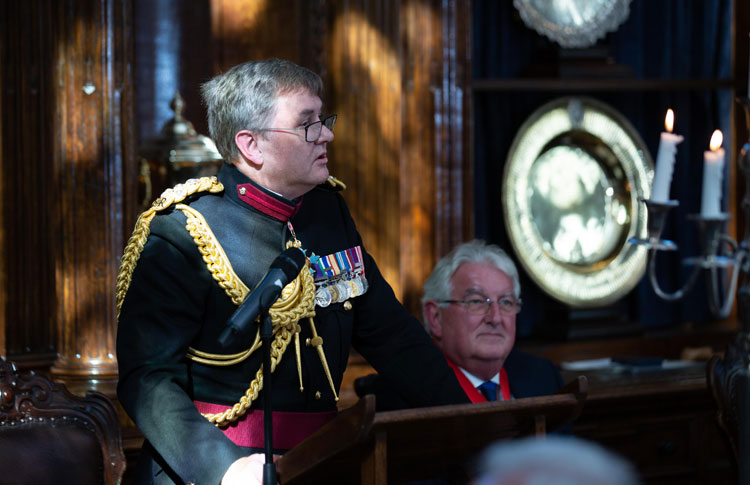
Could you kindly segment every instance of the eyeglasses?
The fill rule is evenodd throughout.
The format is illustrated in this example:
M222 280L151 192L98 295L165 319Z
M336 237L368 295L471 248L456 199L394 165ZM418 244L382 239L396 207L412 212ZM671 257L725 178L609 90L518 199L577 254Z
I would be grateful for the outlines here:
M475 298L459 300L438 300L438 303L461 304L471 313L477 315L484 315L489 312L493 302L497 303L500 312L507 315L514 315L520 312L522 300L507 296L502 296L496 300L489 298Z
M323 125L333 133L337 118L337 114L333 114L320 121L313 122L297 128L263 128L256 131L288 131L305 130L305 138L306 142L314 143L319 140L322 130Z

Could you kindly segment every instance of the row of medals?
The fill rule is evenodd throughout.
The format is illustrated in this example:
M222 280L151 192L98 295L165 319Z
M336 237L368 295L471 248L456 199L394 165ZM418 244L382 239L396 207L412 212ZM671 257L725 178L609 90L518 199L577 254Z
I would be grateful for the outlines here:
M315 302L317 306L326 307L333 303L338 303L346 301L347 299L356 297L366 292L368 287L367 281L363 274L356 275L346 274L335 280L328 279L317 285L315 297Z

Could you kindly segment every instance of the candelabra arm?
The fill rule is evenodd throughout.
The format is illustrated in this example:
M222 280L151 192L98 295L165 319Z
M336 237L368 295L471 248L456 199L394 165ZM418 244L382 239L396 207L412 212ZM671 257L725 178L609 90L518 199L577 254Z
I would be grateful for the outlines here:
M669 293L663 291L659 285L656 275L656 264L655 259L657 251L653 250L649 250L650 254L648 268L650 282L655 293L661 298L667 301L676 301L684 297L685 293L689 291L693 287L702 268L698 265L694 266L690 275L684 286L675 292Z
M720 289L719 274L722 271L717 267L710 267L710 296L709 300L711 311L714 315L721 319L727 318L731 311L735 298L739 274L742 272L743 260L747 260L747 252L743 249L734 250L732 268L730 278L730 286L722 301ZM732 239L731 242L736 249L736 244ZM726 240L730 238L723 238Z

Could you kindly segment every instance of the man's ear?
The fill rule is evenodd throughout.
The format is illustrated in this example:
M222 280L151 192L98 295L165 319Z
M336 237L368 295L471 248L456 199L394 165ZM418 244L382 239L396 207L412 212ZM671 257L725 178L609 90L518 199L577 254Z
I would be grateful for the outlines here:
M262 151L258 143L258 135L248 130L241 130L236 133L234 140L237 147L240 153L245 160L260 167L263 163L263 156Z
M424 313L430 333L435 339L442 339L442 326L440 320L440 308L438 303L434 301L427 301L424 305Z

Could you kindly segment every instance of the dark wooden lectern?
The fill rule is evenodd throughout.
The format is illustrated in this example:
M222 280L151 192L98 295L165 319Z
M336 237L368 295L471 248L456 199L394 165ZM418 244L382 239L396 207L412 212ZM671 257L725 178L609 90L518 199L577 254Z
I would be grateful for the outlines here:
M277 465L280 482L284 485L322 483L360 483L364 485L383 485L393 482L443 477L461 478L466 475L465 465L483 448L495 441L530 435L543 435L549 430L556 430L575 419L579 414L587 396L587 380L583 376L565 386L557 395L488 403L444 406L375 413L375 396L367 396L280 458Z

